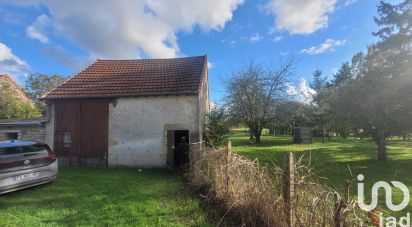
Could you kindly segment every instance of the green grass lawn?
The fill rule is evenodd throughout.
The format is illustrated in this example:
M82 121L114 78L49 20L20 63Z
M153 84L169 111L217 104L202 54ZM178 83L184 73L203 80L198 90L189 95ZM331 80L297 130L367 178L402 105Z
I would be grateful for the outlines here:
M395 180L401 181L409 187L410 192L412 192L412 145L396 141L396 145L388 145L388 159L385 163L377 161L377 147L373 142L367 141L355 141L351 139L346 140L338 138L333 138L330 142L323 143L319 140L315 139L313 144L307 145L293 145L291 136L262 136L262 143L258 146L248 144L248 136L244 134L234 134L231 138L234 151L250 159L256 159L261 163L282 163L287 152L293 151L298 156L304 154L308 157L311 156L312 166L318 175L325 178L321 180L338 190L342 190L345 179L354 180L359 173L365 175L365 192L370 196L370 189L375 182ZM379 209L388 211L384 203L384 191L380 189ZM403 194L398 190L394 190L394 203L397 204L401 202ZM356 192L357 181L353 181L351 189L354 195ZM412 203L410 203L407 209L412 213ZM394 214L398 216L406 213L405 211Z
M210 226L208 218L197 199L192 197L190 193L183 186L183 181L178 175L166 170L144 170L140 173L135 169L100 169L78 168L61 168L59 174L58 179L53 183L0 196L0 226L35 226L54 225L77 226L81 225L98 226Z

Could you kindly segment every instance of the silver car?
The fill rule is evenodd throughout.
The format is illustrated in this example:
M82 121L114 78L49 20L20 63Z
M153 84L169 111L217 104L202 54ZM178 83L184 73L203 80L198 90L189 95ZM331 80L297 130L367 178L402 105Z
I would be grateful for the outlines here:
M51 182L56 179L58 172L58 164L56 156L51 150L47 144L30 141L11 141L7 142L0 142L0 194L38 185Z

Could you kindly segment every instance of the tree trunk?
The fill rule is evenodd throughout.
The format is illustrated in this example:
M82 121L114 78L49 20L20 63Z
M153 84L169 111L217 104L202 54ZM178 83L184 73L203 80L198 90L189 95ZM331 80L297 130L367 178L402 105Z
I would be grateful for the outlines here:
M249 130L250 141L253 141L254 139L253 129L250 127Z
M376 142L378 146L378 160L381 161L386 161L387 157L386 146L386 140L385 131L383 130L379 130L377 133L376 138Z
M256 135L255 138L256 144L260 144L261 140L260 135Z
M386 161L387 157L386 146L386 142L385 137L380 137L378 140L378 160L381 161Z
M322 142L325 143L326 135L326 130L323 126L322 128Z
M255 125L253 132L254 137L255 141L256 144L260 144L261 140L262 127L258 125Z

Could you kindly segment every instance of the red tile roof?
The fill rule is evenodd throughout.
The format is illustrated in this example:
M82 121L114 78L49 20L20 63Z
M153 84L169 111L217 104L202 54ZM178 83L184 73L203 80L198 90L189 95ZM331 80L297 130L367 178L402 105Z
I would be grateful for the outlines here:
M207 56L190 57L167 59L150 59L128 60L98 60L74 76L67 80L57 88L46 94L41 98L46 99L85 98L92 98L140 96L179 95L183 95L198 94L204 73L207 68Z

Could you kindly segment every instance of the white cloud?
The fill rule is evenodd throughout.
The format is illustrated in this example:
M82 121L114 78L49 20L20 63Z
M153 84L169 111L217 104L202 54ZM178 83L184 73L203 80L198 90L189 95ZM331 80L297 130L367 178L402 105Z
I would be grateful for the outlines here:
M322 28L327 27L328 23L328 13L331 13L335 10L336 0L269 0L269 2L267 5L268 10L275 16L275 22L277 30L284 30L289 32L292 34L309 34L314 32Z
M309 48L303 49L299 52L302 53L306 53L310 55L314 55L324 53L330 51L328 52L332 52L335 50L334 47L341 46L345 44L346 42L346 40L340 40L326 39L325 42L317 46L313 46Z
M281 36L276 36L271 40L275 43L279 42L284 38Z
M287 85L287 89L286 90L287 94L291 96L299 102L304 103L308 103L312 102L313 96L316 92L316 91L309 87L306 80L303 78L299 78L295 83L291 83Z
M190 0L146 0L147 7L149 7L156 15L159 19L175 29L191 30L196 24L206 30L218 30L223 29L225 24L232 18L233 12L240 4L243 4L244 0L224 0L226 1L218 0L198 1Z
M356 2L358 1L356 0L346 0L344 5L347 6L355 3Z
M234 48L237 42L237 40L229 40L223 39L222 42L223 44L227 44L230 48Z
M298 95L298 92L296 87L291 83L289 84L287 84L286 91L286 93L290 96L294 96Z
M37 40L43 43L48 43L49 41L48 37L43 34L43 30L44 30L49 26L50 22L50 20L48 16L44 14L43 14L38 17L37 18L33 24L26 28L26 33L29 37Z
M250 37L249 40L249 41L253 43L258 42L261 40L262 40L263 37L258 33L256 33L256 34Z
M27 74L30 70L30 68L26 62L15 55L12 51L13 50L3 43L0 42L0 74L9 74L12 76L18 76Z
M229 46L232 48L234 48L236 43L238 42L236 40L232 40L229 42Z
M276 33L277 32L276 28L272 27L270 27L267 32L268 35L272 35Z
M38 0L37 3L43 5L49 10L52 23L58 34L72 41L90 53L92 57L109 58L162 57L175 57L181 55L177 41L177 32L182 31L190 32L196 25L205 31L224 29L225 24L233 17L233 12L245 0L228 0L224 1L218 0L203 1L183 0L125 0L121 1L103 0L90 0L86 2L82 0L63 1L47 0Z
M213 68L213 64L209 61L207 63L208 69L212 69Z

